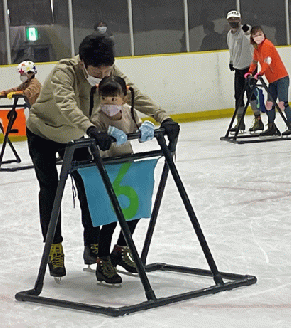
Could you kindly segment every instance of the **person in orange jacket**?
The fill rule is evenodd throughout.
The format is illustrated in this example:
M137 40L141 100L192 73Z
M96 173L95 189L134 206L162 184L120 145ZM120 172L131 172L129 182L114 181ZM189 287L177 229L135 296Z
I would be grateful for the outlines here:
M39 95L41 88L41 83L34 77L37 71L34 62L30 61L23 61L18 65L17 69L20 75L20 79L22 83L17 87L6 90L0 92L0 96L5 96L10 99L11 99L14 94L20 94L26 96L29 104L28 105L29 107L35 103Z
M261 76L265 75L269 83L268 87L270 94L266 103L266 106L268 118L268 129L261 133L262 136L271 135L279 135L281 134L274 122L276 116L275 107L275 103L278 98L278 107L285 112L287 120L287 130L282 135L291 135L291 110L288 103L289 76L287 71L277 50L270 40L267 39L264 32L260 26L254 26L251 30L250 42L254 47L254 51L253 60L249 68L249 72L245 74L245 78L248 78L251 74L256 80ZM258 63L260 63L261 69L259 72L255 73Z

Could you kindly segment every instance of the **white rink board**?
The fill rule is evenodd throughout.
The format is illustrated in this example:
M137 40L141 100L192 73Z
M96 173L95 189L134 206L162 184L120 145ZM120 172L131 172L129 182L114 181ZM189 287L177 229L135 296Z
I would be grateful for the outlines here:
M234 92L233 85L234 73L228 69L229 54L227 50L222 51L189 53L185 54L162 55L126 58L117 58L116 63L121 70L133 81L138 88L152 98L155 102L163 107L169 114L192 113L202 111L230 108L234 108ZM19 76L17 72L17 65L0 67L1 76L0 83L0 90L4 90L16 86L20 84ZM278 50L287 69L291 74L291 47L279 47ZM55 63L48 63L46 64L37 64L38 73L37 77L42 83L53 67ZM5 100L0 100L3 105Z

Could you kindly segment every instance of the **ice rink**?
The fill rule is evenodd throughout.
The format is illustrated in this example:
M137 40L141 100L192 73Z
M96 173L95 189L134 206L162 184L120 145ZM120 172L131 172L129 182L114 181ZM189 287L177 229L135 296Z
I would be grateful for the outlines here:
M123 328L159 327L232 328L290 328L291 319L291 140L239 145L220 140L227 130L230 118L181 124L181 132L177 150L176 165L219 270L223 271L257 276L258 281L254 285L156 308L117 318L25 302L16 301L14 296L17 292L33 288L38 273L43 247L38 215L38 185L33 169L13 172L0 172L0 207L1 221L0 240L1 250L0 327L35 328L45 327L50 328L90 327ZM124 306L146 300L139 278L122 273L123 283L121 288L110 288L97 284L94 273L83 272L83 250L82 229L78 204L73 209L72 183L68 179L62 204L64 247L67 275L58 285L47 273L41 296L51 297L111 307ZM209 269L175 185L170 174L148 257L148 263L157 262ZM215 284L210 278L199 278L194 276L164 272L154 272L148 274L151 285L158 297L190 291ZM142 249L148 220L142 220L137 227L134 238L138 251ZM25 164L29 159L26 142L15 142L14 146ZM156 141L151 141L146 144L134 146L149 149L156 149ZM4 159L10 159L14 157L8 146ZM162 159L156 169L157 178L161 175ZM284 126L277 117L278 127L284 132ZM251 125L252 117L247 116L247 127Z

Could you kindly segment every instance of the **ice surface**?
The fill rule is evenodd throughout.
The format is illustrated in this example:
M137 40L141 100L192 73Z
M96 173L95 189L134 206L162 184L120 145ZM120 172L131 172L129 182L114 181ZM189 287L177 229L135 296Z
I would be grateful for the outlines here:
M291 226L290 211L291 183L290 158L291 141L284 141L238 145L219 140L226 132L229 119L181 124L181 134L177 151L176 165L219 270L232 273L255 275L259 281L254 285L186 301L117 318L36 304L16 301L14 296L17 292L33 288L38 273L43 247L38 215L38 185L33 169L13 172L0 172L0 209L1 219L0 242L1 252L0 327L32 328L37 327L63 328L76 327L104 327L108 328L133 327L196 327L201 328L256 327L291 327ZM124 282L122 288L109 288L97 285L94 273L83 272L83 252L82 229L78 204L74 207L70 181L68 179L62 203L64 246L67 275L59 285L47 274L41 296L51 297L112 307L127 305L146 300L142 286L137 276L131 276L121 273ZM169 176L148 258L148 263L159 262L209 269L171 176ZM157 296L161 297L213 285L212 279L165 272L148 273L150 282ZM148 220L142 220L137 227L134 238L138 251L141 251ZM24 163L30 163L26 141L13 144ZM154 149L157 144L153 141L143 145L147 149ZM13 158L11 151L7 146L4 160ZM155 172L158 178L162 168L162 161ZM247 117L247 126L251 125L251 117ZM279 129L284 130L284 126L278 122Z

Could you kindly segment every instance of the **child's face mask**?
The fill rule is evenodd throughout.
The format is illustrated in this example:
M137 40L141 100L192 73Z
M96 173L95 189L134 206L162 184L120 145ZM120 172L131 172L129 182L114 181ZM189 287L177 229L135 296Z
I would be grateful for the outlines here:
M263 33L258 33L254 36L253 37L253 38L255 42L255 43L259 45L260 44L264 41L265 37Z
M124 103L124 98L121 96L120 95L116 96L106 96L106 97L101 95L101 100L100 109L107 115L111 117L122 111L122 107Z
M122 111L122 105L108 104L101 104L100 107L101 110L107 115L111 117L116 115L117 114L121 111Z
M28 79L29 78L25 75L20 75L20 79L22 83L23 81L23 83L27 81Z

